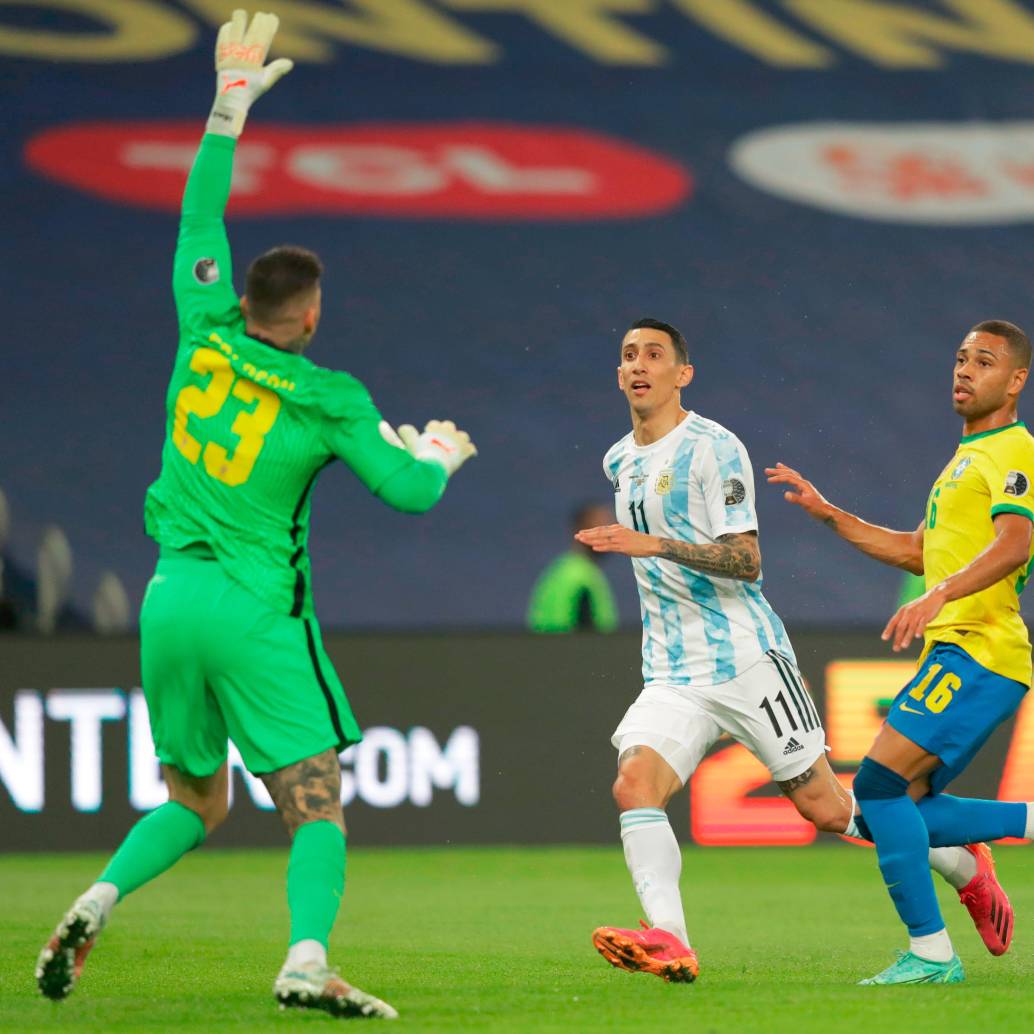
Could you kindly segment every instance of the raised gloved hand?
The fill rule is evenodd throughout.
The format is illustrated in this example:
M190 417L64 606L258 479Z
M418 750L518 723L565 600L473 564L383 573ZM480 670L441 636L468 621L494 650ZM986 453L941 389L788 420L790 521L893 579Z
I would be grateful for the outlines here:
M293 68L293 62L285 57L263 66L279 24L279 18L274 14L257 12L248 25L246 11L238 9L233 12L231 20L220 28L216 44L215 63L217 74L217 93L207 124L208 132L236 138L240 135L251 104Z
M430 420L421 434L413 425L400 425L397 432L409 453L419 460L430 460L438 463L445 469L447 476L452 476L467 459L477 455L477 450L467 433L458 429L452 421Z

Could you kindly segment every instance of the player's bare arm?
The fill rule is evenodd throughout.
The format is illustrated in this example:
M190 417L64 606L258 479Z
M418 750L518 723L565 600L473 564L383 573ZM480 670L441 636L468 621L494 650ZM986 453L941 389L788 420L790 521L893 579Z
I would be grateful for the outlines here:
M867 555L886 564L918 574L923 574L923 522L913 531L898 531L871 524L829 502L814 486L797 471L780 462L773 467L765 468L768 483L785 485L784 498L827 526L843 539Z
M905 648L915 639L921 638L927 626L939 613L946 604L984 590L1028 563L1033 525L1027 517L1019 514L1000 513L993 520L996 536L993 542L967 565L928 590L925 594L899 609L889 621L882 634L883 640L891 640L895 652Z
M265 775L261 777L291 836L306 822L329 821L344 830L344 821L340 798L341 780L340 763L335 749L329 749L321 753Z
M751 582L758 578L761 564L760 549L756 532L734 533L720 536L714 544L688 543L638 532L616 524L579 531L574 538L598 552L614 552L633 557L659 557L705 573Z

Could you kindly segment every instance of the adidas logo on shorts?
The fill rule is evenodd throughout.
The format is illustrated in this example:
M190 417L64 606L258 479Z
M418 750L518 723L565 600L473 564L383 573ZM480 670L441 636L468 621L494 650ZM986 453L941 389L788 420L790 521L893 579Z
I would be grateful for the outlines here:
M795 738L791 737L787 743L783 751L783 757L805 749L803 745L798 742Z

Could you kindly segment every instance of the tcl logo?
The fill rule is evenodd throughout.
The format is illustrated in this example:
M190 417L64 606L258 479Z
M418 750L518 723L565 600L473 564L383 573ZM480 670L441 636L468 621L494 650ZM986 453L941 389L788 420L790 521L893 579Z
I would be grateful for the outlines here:
M670 210L688 198L693 184L689 172L673 161L624 142L581 130L471 123L357 125L329 129L254 126L236 148L231 209L235 214L337 213L397 217L584 220L652 215ZM44 131L26 145L27 164L49 177L113 201L161 209L178 209L185 179L201 136L197 123L90 123Z

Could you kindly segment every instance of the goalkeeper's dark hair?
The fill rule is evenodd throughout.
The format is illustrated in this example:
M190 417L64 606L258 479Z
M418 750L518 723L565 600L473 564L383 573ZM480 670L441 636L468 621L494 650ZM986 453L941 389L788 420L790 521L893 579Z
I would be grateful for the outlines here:
M1030 369L1032 357L1032 346L1025 332L1015 324L1002 320L985 320L972 327L969 333L980 332L1002 337L1006 341L1008 350L1017 368Z
M682 364L688 364L689 360L687 343L685 338L679 330L669 323L645 316L632 324L629 330L640 329L653 329L662 331L668 334L673 344L678 362Z
M315 253L303 247L291 245L280 245L266 252L254 260L247 270L245 290L250 314L258 323L276 322L284 305L302 294L312 290L319 282L323 269L322 263Z

